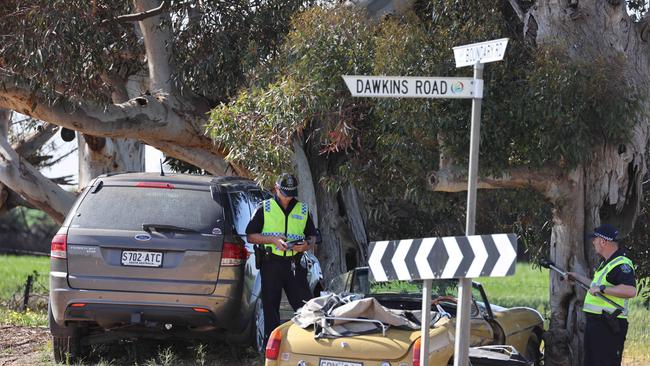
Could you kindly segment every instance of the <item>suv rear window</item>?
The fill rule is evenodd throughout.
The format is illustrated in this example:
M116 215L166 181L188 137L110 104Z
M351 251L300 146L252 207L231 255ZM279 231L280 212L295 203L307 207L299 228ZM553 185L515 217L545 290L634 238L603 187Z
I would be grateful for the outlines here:
M70 224L71 227L92 228L99 229L142 230L142 224L157 224L178 226L195 230L204 233L211 233L221 219L220 227L223 222L223 211L221 205L214 201L208 187L204 190L143 188L105 185L97 193L88 193L81 203Z

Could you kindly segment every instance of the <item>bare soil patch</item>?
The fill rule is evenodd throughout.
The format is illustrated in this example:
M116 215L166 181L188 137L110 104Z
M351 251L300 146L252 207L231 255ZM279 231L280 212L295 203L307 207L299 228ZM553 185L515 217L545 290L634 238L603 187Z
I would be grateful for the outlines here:
M192 365L237 366L262 366L264 361L252 348L232 346L221 342L202 343L189 341L127 340L89 347L89 356L81 363L74 364L79 366L86 365L116 366L121 365L161 365L188 366ZM8 325L0 325L0 366L54 365L51 348L49 330L45 327L31 327Z
M38 365L43 363L43 355L49 339L49 330L44 327L27 327L8 325L0 325L0 366L19 365Z

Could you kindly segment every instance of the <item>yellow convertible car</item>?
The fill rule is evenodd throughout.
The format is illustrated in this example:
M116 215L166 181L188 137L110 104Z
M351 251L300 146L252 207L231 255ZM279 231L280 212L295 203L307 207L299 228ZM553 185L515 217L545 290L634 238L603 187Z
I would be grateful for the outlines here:
M419 315L421 311L421 282L396 281L378 283L369 280L367 267L360 267L334 278L327 290L335 295L326 296L312 300L300 310L294 319L281 325L273 331L268 341L265 354L266 366L420 366L420 344ZM543 317L535 310L523 307L505 308L490 304L481 284L473 283L470 328L470 358L473 365L539 365L542 361L540 347L543 331ZM432 302L433 319L430 327L429 366L443 366L453 364L457 281L453 280L434 280ZM344 307L354 306L353 310L334 316L328 304L334 299L343 299ZM395 314L405 317L403 323L390 323ZM315 306L312 302L323 306L305 316L305 309ZM304 319L312 319L314 324L306 325ZM351 299L361 299L362 305ZM363 306L365 313L357 311ZM503 363L497 363L496 359L503 359ZM479 362L484 358L490 362Z

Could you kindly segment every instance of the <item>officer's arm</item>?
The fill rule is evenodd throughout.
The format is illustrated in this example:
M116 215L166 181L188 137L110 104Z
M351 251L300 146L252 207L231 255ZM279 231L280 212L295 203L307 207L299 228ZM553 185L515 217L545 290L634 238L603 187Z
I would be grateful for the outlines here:
M635 287L633 286L621 284L605 288L604 294L613 296L621 298L631 298L635 297L637 292Z
M635 297L637 293L636 288L636 283L633 268L627 264L621 264L612 269L607 275L607 280L611 285L604 288L604 292L606 295L610 295L622 298L631 298Z

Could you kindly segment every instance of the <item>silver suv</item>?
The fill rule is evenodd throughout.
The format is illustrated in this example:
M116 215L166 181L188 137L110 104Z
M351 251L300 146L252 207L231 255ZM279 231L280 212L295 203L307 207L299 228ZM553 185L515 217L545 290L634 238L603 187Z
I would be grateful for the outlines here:
M226 337L231 342L261 344L261 337L264 333L261 301L258 297L260 290L260 279L256 268L253 247L245 241L245 228L258 203L269 196L252 181L242 178L181 175L161 175L153 173L125 173L97 177L81 194L51 244L50 298L49 317L55 360L59 362L81 359L88 345L119 339L145 337L164 338L176 337L213 339L216 335ZM310 283L316 294L319 290L321 276L319 264L313 255L308 255ZM284 317L290 316L290 312L284 311Z

